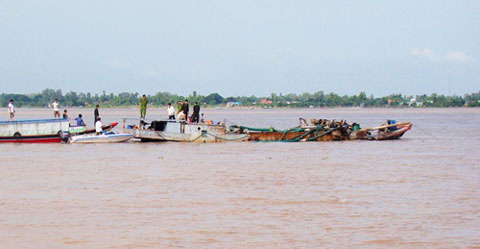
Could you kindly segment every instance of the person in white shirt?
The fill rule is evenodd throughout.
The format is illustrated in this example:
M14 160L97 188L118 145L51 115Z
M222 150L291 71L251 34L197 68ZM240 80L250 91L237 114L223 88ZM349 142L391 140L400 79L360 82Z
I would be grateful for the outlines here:
M175 110L173 106L172 107L171 103L168 103L167 112L170 120L175 120Z
M103 129L102 128L101 118L99 117L98 117L96 122L95 123L96 134L98 135L102 134Z
M10 99L8 106L9 118L10 116L9 120L12 121L13 121L14 115L15 117L15 113L14 100L12 99Z
M184 110L182 110L178 113L177 118L179 120L186 120L186 116L184 112Z
M60 114L59 107L58 99L54 99L56 100L51 104L52 109L53 107L54 117L56 118L60 118Z

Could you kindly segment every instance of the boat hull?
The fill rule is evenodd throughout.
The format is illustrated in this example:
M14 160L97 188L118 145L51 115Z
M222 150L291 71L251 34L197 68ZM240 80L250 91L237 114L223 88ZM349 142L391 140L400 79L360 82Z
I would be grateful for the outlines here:
M167 141L182 142L198 142L202 143L211 142L240 141L248 141L248 135L231 133L226 132L225 126L219 125L214 125L190 123L175 121L155 121L161 123L160 125L144 129L126 129L125 132L131 134L136 138L143 142L163 142Z
M301 141L338 141L350 139L346 136L342 135L340 131L333 131L330 133L317 138L318 133L305 135L306 132L295 131L297 132L290 132L286 133L282 132L249 132L248 134L249 136L248 141L277 141L282 142L282 141L286 142Z
M132 138L133 136L134 135L126 134L117 134L105 135L101 134L103 135L79 135L71 137L70 143L114 143L125 142Z
M381 132L379 131L375 137L375 140L395 140L400 138L408 131L412 128L412 124L407 124L409 125L398 125L397 128L399 129L392 131Z
M54 135L46 135L32 136L12 137L0 137L0 143L57 143L61 142L63 138L56 134Z

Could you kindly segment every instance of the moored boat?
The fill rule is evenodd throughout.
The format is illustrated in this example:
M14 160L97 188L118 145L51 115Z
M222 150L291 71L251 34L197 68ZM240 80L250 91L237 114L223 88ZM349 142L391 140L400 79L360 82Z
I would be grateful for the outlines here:
M194 123L182 121L170 120L157 120L149 122L140 121L139 125L126 125L126 119L124 119L124 129L126 133L131 134L136 138L144 142L176 141L177 142L211 142L234 141L245 141L248 139L248 135L244 134L237 134L229 132L224 125L220 124L214 125L202 123Z
M277 130L273 128L255 128L243 126L232 126L229 128L239 134L248 134L248 141L279 142L321 141L363 140L385 140L398 139L411 129L412 125L411 122L397 123L393 120L388 120L387 124L377 127L361 129L359 124L354 123L350 125L346 121L324 120L320 120L312 119L311 125L307 124L305 120L301 118L304 123L296 127L284 130ZM377 134L372 134L375 130Z
M411 122L397 123L392 120L388 120L388 124L377 127L367 129L363 129L368 132L372 131L376 131L376 134L371 135L366 139L377 140L392 140L399 139L408 131L412 128L413 124L409 123Z
M25 143L51 143L60 142L67 137L69 126L69 119L39 119L37 120L27 120L5 121L0 121L0 142Z
M114 143L125 142L132 138L134 136L130 134L118 134L111 132L99 135L92 134L76 135L71 137L70 139L70 143Z

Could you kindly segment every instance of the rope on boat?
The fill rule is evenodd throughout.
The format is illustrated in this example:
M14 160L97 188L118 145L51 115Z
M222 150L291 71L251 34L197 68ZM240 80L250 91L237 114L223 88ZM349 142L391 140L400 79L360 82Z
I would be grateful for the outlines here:
M434 138L439 139L439 138L425 130L421 128L417 125L413 124L413 126L414 126L422 131L428 135L432 136Z

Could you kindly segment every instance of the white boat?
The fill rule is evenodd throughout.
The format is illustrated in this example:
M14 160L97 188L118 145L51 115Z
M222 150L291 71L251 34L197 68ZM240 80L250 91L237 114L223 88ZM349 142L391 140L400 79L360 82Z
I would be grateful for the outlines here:
M133 137L133 135L127 134L116 134L112 132L112 133L103 134L99 135L92 134L80 135L73 136L70 138L70 142L73 143L114 143L123 142L127 141Z
M65 138L69 130L69 119L40 119L38 120L27 120L5 121L0 121L0 142L29 143L46 143L61 142L63 138Z
M224 125L212 125L201 123L194 123L182 121L170 120L159 120L148 122L140 121L139 126L135 125L130 125L126 126L126 120L125 118L123 128L125 133L132 134L135 138L139 139L143 142L164 141L191 142L212 142L235 141L245 141L248 139L248 135L244 134L235 134L228 131Z

